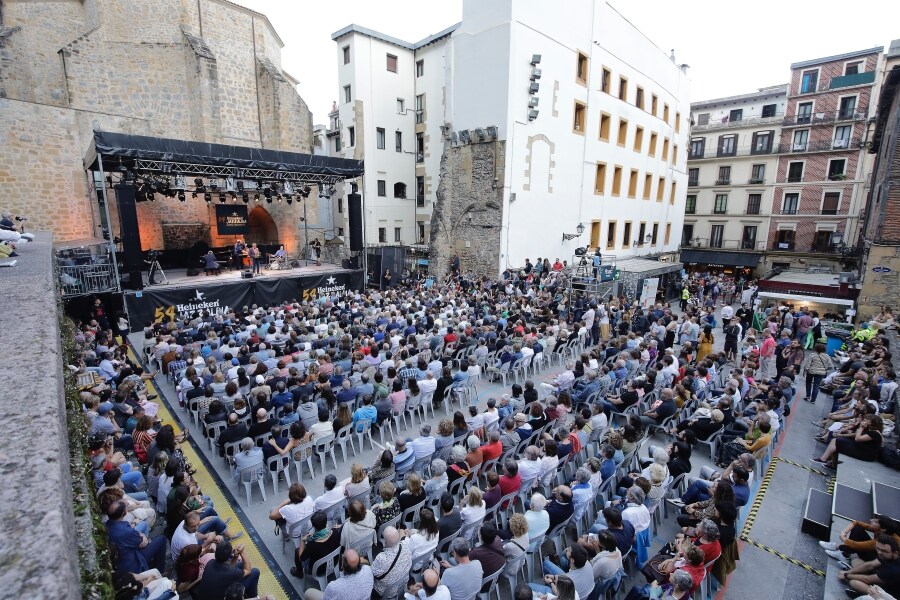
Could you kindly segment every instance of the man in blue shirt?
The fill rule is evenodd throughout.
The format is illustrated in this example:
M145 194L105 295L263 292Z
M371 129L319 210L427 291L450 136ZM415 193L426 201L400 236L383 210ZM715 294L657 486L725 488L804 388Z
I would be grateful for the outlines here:
M601 473L601 481L605 481L616 473L616 463L614 459L615 453L615 448L609 444L603 445L602 452L603 459L601 462L600 475Z
M399 439L395 442L394 457L394 463L397 475L404 475L409 472L413 465L415 458L415 454L413 448L407 444L407 440L403 439Z
M353 423L356 431L360 432L364 430L364 427L361 421L369 421L371 424L375 424L377 419L377 410L372 404L372 396L365 396L363 399L363 406L359 407L353 414Z
M162 571L165 569L166 555L166 540L165 536L159 536L151 540L136 530L124 521L127 511L127 503L123 500L119 500L111 506L107 514L109 519L107 525L109 536L109 541L117 545L119 556L117 570L126 571L132 573L140 573L152 568Z
M274 408L282 407L288 404L293 404L293 397L291 393L286 390L286 386L284 382L278 382L276 386L276 392L272 397L272 403Z
M354 402L358 396L357 390L351 389L351 384L349 380L344 380L341 385L340 389L336 395L338 403L347 403Z

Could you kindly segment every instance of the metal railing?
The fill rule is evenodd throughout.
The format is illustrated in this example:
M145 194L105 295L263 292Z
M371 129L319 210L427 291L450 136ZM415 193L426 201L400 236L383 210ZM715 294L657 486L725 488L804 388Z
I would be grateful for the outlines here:
M834 140L830 139L826 140L809 141L805 143L791 143L786 152L795 153L802 153L830 151L844 151L859 148L861 142L859 138L853 138L849 140Z
M777 251L793 251L795 248L795 242L781 242L775 241L772 245L771 249Z
M681 243L681 247L685 249L722 249L735 250L762 251L766 250L766 242L763 240L750 241L740 240L730 240L726 239L720 240L711 240L708 238L698 238L700 237L687 240L682 239Z
M720 178L715 180L715 185L719 186L724 185L730 185L732 179L728 178Z
M78 265L69 265L58 263L58 267L60 286L63 298L71 298L93 294L114 292L118 292L116 274L112 264L108 263L102 263Z
M777 113L773 116L763 117L754 117L732 121L729 117L724 117L716 122L711 121L705 124L692 126L691 132L710 131L720 129L743 127L758 126L770 124L779 124L783 118L783 113Z
M699 179L689 179L688 182L688 186L691 187L698 187L699 185Z
M864 106L856 107L852 110L844 110L821 112L799 115L793 115L785 116L782 121L782 125L787 127L808 125L827 124L842 121L850 121L865 120L867 117L868 107Z
M694 160L716 158L725 158L737 156L766 155L773 154L777 154L783 151L778 144L773 144L766 149L760 150L756 146L750 145L738 147L732 152L723 152L717 147L712 147L706 148L702 156L692 153L689 149L688 160Z
M760 185L765 183L765 179L761 178L752 178L748 179L748 184L753 185Z

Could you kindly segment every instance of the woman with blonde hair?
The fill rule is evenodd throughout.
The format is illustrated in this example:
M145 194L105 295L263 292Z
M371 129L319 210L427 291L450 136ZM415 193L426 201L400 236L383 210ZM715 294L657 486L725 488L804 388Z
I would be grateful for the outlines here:
M395 497L396 491L395 485L390 481L382 481L379 486L379 494L382 501L372 507L372 511L375 515L376 519L376 529L381 526L390 521L401 514L400 503Z
M484 518L486 511L486 506L483 500L483 495L481 491L477 486L473 486L466 497L462 500L460 508L460 514L462 525L465 526Z
M350 478L340 483L344 486L344 493L348 498L353 497L369 490L370 486L368 475L362 465L358 463L354 463L351 467L351 474Z
M406 488L399 496L400 510L404 511L422 502L426 499L422 481L419 475L414 472L410 472L406 478Z

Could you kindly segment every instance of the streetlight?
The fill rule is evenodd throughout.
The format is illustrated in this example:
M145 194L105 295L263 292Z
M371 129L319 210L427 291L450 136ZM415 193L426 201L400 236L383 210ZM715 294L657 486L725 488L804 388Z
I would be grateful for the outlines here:
M583 224L580 222L576 228L577 233L571 234L563 233L562 238L563 242L580 237L583 233L585 228Z

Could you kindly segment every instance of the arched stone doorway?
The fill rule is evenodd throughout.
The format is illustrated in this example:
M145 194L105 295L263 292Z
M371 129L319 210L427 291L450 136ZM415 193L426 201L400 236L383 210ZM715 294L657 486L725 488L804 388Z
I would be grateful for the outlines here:
M249 212L248 219L248 233L245 240L249 244L256 243L260 245L267 244L275 244L279 242L279 238L278 229L273 219L266 209L261 206L256 206Z

